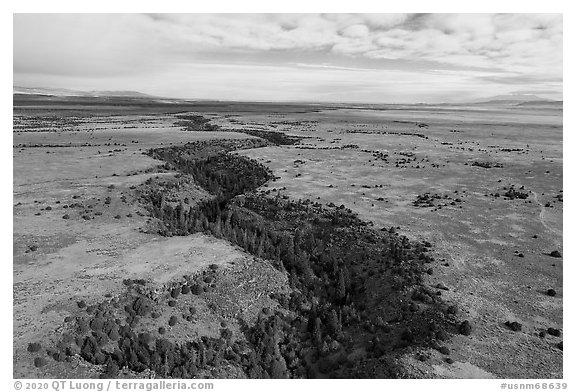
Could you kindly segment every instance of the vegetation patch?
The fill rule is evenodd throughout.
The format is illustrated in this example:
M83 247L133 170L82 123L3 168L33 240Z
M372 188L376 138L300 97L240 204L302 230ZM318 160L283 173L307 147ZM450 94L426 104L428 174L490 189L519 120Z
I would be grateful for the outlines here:
M200 115L178 115L179 120L174 125L184 127L184 131L210 131L239 132L263 139L275 145L290 145L297 144L302 138L287 135L281 132L275 131L269 131L250 128L246 128L238 130L232 130L224 129L217 125L210 123L210 120Z
M104 377L116 377L120 369L125 368L137 373L150 370L160 377L187 378L219 374L224 378L232 373L251 378L400 377L402 372L395 359L406 352L421 347L442 347L437 343L458 332L465 334L472 328L459 326L454 310L444 304L439 291L425 287L422 278L434 259L429 254L431 244L414 242L398 234L395 229L375 230L345 206L327 206L308 200L292 200L259 192L257 188L274 178L269 170L257 162L231 153L232 144L217 142L149 150L151 156L162 159L180 173L177 181L193 181L213 195L193 205L186 205L183 200L167 201L163 190L150 183L139 195L153 217L162 223L159 233L167 236L203 232L228 240L260 259L269 260L279 274L287 277L290 291L263 292L279 306L275 308L262 307L252 319L241 307L224 308L208 299L208 305L237 319L242 326L241 334L235 334L223 324L218 338L201 336L197 340L178 342L162 337L168 333L165 326L148 329L148 319L161 317L161 305L188 293L214 299L223 294L219 269L213 266L200 273L165 287L159 293L144 282L124 281L126 293L121 298L110 298L101 303L86 307L86 314L73 319L66 328L75 338L62 340L55 351L59 358L66 360L77 354L90 363L102 366ZM199 310L194 307L184 312L174 303L165 319L170 328L183 328L181 320L192 321Z
M503 164L496 162L476 161L475 161L469 165L471 166L475 166L485 168L487 169L492 168L502 168L504 167Z
M417 195L416 199L412 203L413 206L423 208L435 208L439 209L450 206L455 206L462 203L463 199L457 196L453 197L447 194L441 195L436 193L432 194L432 193L427 192L421 195ZM458 193L458 191L455 192Z

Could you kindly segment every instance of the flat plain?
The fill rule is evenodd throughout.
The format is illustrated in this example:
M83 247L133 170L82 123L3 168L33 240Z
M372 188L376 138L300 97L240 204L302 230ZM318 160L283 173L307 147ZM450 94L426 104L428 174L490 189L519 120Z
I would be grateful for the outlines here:
M225 327L238 337L244 332L241 320L255 320L265 308L278 306L275 294L291 291L288 276L270 263L221 238L204 233L169 237L153 232L155 222L137 192L151 178L179 178L174 169L144 153L149 150L200 141L258 139L254 132L277 132L299 138L299 142L287 145L270 143L262 147L239 149L235 154L254 159L271 170L275 178L259 188L261 192L337 206L344 204L375 230L392 227L413 242L430 242L432 259L423 277L424 285L440 292L443 301L454 305L473 328L470 334L454 334L445 342L448 353L426 345L400 350L396 356L404 378L562 378L563 277L562 240L563 161L562 148L562 106L547 103L454 105L340 105L220 103L216 102L167 104L123 102L112 105L64 100L56 102L15 98L13 143L14 247L13 261L14 293L14 378L98 377L106 364L94 365L78 354L63 362L49 357L84 309L78 303L95 304L123 297L132 280L145 280L152 291L168 290L187 275L208 275L210 290L201 295L179 297L177 303L168 305L161 294L155 306L160 317L142 319L138 328L155 331L170 323L161 334L172 342L185 342L205 335L217 338ZM198 371L196 377L247 377L241 371L221 365ZM181 125L181 115L203 116L218 128L194 131ZM185 190L190 206L210 197L206 190L192 181ZM192 322L172 325L169 316L195 308ZM356 363L370 354L351 348L345 360ZM145 376L131 368L120 374L126 377ZM47 361L36 361L46 347ZM322 377L329 373L321 369L312 374ZM40 351L29 346L37 341Z

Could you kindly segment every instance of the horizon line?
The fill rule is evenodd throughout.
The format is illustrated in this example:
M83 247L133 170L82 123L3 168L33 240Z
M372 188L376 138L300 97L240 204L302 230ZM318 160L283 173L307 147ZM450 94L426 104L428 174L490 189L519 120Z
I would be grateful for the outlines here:
M404 105L454 105L475 104L501 101L502 102L510 101L523 102L536 102L563 103L563 99L558 100L541 97L535 94L511 94L511 99L493 99L493 97L480 98L472 101L438 102L426 102L422 101L404 102L361 101L323 101L301 100L264 100L209 98L196 98L190 97L184 98L159 96L135 90L84 90L56 87L30 87L13 85L13 89L16 88L46 90L59 90L71 92L76 92L80 94L101 93L122 93L122 92L139 94L142 96L134 95L78 95L78 97L93 98L124 98L155 99L174 100L188 102L210 102L233 103L258 103L263 104L286 103L294 104L295 103L317 105ZM62 95L46 93L25 92L13 91L13 96L17 94L22 95L31 95L51 97L77 97L74 95ZM518 99L513 99L512 97L522 95L540 98L537 100L532 99L525 101Z

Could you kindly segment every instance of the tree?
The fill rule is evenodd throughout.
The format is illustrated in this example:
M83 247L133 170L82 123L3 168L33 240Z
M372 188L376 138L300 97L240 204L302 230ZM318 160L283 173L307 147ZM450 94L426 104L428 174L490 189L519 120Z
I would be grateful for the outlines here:
M319 317L316 317L315 322L314 320L313 335L313 341L316 346L320 346L322 343L322 323Z
M332 309L328 315L328 318L327 323L328 329L331 335L336 339L340 338L342 334L342 329L340 319L335 309Z
M270 373L270 377L274 379L284 379L289 378L288 375L288 371L285 360L280 356L281 357L276 357L272 362L269 373Z
M343 269L340 269L338 275L338 280L336 288L336 299L338 303L342 303L345 301L346 295L346 282L345 275Z

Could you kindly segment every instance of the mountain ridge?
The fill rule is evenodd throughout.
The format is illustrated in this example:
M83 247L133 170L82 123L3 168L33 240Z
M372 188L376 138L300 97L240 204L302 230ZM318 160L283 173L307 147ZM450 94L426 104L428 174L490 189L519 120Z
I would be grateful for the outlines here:
M13 94L41 95L45 96L66 97L66 96L71 97L77 96L78 97L120 97L143 98L162 98L137 91L123 90L107 90L97 91L99 90L84 91L71 89L38 87L31 87L13 86Z

